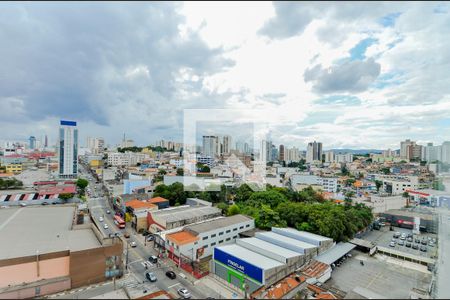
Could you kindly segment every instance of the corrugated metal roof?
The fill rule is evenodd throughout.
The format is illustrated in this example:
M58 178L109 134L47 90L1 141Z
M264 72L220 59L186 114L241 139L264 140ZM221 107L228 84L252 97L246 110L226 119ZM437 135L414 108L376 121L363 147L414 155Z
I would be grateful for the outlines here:
M304 231L300 231L292 228L274 228L277 229L273 232L280 231L282 231L287 232L291 234L299 237L303 237L317 241L327 241L331 240L330 238L323 236L319 235Z
M238 242L241 243L247 243L249 244L265 250L266 251L272 252L278 255L282 256L286 259L287 259L300 256L302 255L298 253L280 246L274 244L257 238L246 238L242 239L239 239Z
M235 244L226 245L217 247L216 248L225 252L259 268L266 270L272 269L278 267L285 265L274 260L255 252Z
M322 262L326 264L331 264L333 263L346 254L356 247L356 245L347 242L345 243L341 242L336 245L330 249L324 252L315 258L316 261Z
M301 241L272 232L260 232L256 233L256 238L265 237L263 236L277 240L281 242L293 245L295 247L303 249L311 249L316 248L316 246L305 242Z

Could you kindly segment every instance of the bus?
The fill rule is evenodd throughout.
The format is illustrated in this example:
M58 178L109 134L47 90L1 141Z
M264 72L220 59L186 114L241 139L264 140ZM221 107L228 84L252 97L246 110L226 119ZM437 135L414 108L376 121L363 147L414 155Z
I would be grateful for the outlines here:
M119 215L115 215L114 218L114 223L119 227L117 228L124 229L125 227L125 222Z

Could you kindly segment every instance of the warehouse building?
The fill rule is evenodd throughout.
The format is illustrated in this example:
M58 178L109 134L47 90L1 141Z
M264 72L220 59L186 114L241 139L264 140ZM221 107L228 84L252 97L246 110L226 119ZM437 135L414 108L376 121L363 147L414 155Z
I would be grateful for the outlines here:
M225 281L251 293L264 286L269 286L279 281L304 265L320 253L325 252L335 244L332 239L302 231L298 231L291 228L272 228L272 232L256 232L255 237L236 240L236 244L231 245L219 246L214 249L213 264L213 272L220 278Z

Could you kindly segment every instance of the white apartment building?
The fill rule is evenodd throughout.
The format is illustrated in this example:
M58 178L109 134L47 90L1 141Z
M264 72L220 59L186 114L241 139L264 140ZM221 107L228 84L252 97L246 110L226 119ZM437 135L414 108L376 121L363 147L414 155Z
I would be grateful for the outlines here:
M383 183L383 190L388 193L392 195L399 195L406 191L408 189L419 189L420 185L419 186L419 181L417 176L408 176L402 177L388 176L384 176L382 177L376 177L376 179L381 180Z
M219 154L220 148L220 144L217 136L203 136L203 146L202 153L204 156L208 156L213 158Z
M255 228L254 220L246 216L238 214L230 217L221 217L210 220L197 223L186 226L180 231L171 233L165 235L166 247L172 255L176 255L175 262L180 256L194 260L199 260L211 256L215 247L227 244L234 243L241 233Z
M323 143L314 141L315 142L308 143L307 147L306 156L306 162L308 163L312 163L315 161L321 161L322 159L322 144Z
M334 177L318 177L317 182L317 184L321 185L324 191L329 192L337 192L338 186L338 179Z
M335 162L335 158L334 153L333 151L326 151L325 153L324 151L325 158L325 162L327 163L331 163Z
M324 191L329 192L337 192L338 185L337 178L333 177L322 177L314 175L294 174L289 177L291 187L293 188L298 185L320 185Z
M182 159L170 159L169 163L172 165L174 165L178 168L182 168L184 165L184 160Z
M353 154L349 153L345 153L347 154L336 154L335 157L335 161L333 162L340 163L349 163L353 162Z
M76 178L78 173L78 134L77 123L73 121L69 121L61 120L60 123L58 145L59 172L59 176L63 178Z
M108 153L108 164L114 166L134 166L138 163L141 163L145 161L150 159L150 155L143 153L138 153L128 152L124 153L116 152Z
M300 154L299 149L295 147L289 148L285 147L284 150L284 160L289 163L290 162L298 162L300 159Z

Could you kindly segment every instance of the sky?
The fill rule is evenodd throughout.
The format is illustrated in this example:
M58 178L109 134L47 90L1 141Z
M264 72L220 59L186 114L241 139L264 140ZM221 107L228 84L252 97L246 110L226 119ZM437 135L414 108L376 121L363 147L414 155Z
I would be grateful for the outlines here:
M265 123L273 143L305 149L307 143L314 140L323 142L324 148L397 149L401 140L409 138L421 143L432 142L439 144L450 138L450 3L444 2L214 2L154 2L148 3L128 2L2 2L0 6L0 129L0 140L24 140L33 135L39 138L46 134L55 142L60 118L78 121L80 142L83 146L87 136L102 137L111 145L120 142L124 133L138 145L148 145L160 139L183 141L183 114L185 110L198 109L254 110L257 121Z

